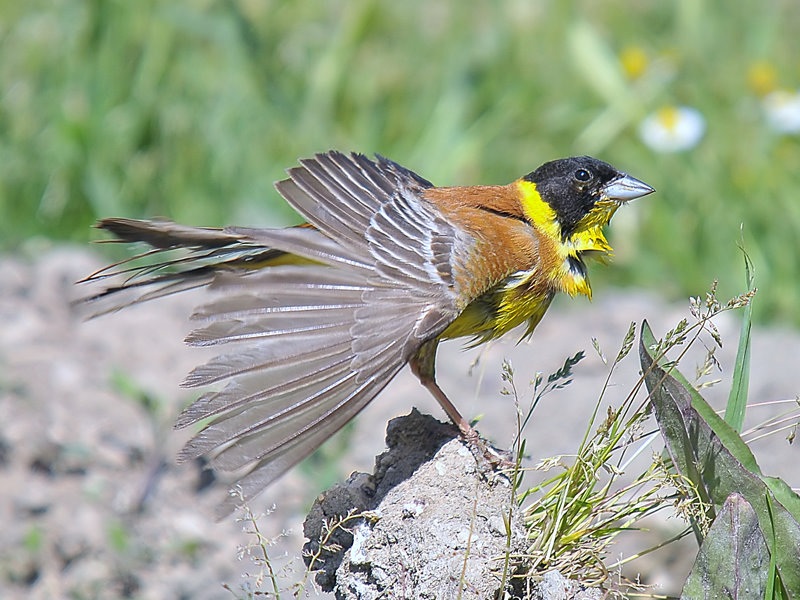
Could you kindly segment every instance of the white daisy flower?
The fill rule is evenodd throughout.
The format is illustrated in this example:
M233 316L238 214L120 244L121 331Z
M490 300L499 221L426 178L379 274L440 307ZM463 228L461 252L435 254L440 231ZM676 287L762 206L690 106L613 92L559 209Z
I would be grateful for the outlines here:
M693 108L684 106L666 106L647 117L641 124L639 128L639 135L643 142L654 151L664 153L680 152L690 149L697 145L705 133L705 119L699 111Z
M772 129L779 133L793 134L800 133L800 92L791 92L783 90L778 90L768 94L763 100L763 105L767 122Z

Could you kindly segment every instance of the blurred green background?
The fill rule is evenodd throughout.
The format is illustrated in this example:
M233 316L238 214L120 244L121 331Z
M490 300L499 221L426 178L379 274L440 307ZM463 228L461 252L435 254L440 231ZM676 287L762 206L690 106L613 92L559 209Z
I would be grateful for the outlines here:
M331 148L385 154L439 184L505 183L558 156L593 153L653 185L659 193L618 214L610 234L618 256L612 269L593 269L596 282L643 286L671 299L700 294L718 277L721 298L744 291L741 239L754 260L760 293L754 308L759 319L799 323L800 140L791 122L800 76L800 10L797 0L551 1L465 2L461 0L350 1L208 0L0 0L0 249L24 251L37 239L84 241L96 236L89 227L100 216L163 216L192 225L282 225L295 220L271 186L297 158ZM640 122L654 114L671 132L670 106L695 108L706 124L702 138L678 152L666 152L639 136ZM787 90L777 104L784 111L775 116L775 91Z

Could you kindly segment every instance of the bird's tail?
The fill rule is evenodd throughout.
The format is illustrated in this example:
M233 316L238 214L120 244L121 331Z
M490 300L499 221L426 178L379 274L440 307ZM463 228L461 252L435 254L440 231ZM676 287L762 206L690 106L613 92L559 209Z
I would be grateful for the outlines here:
M301 264L311 262L304 258L271 248L225 229L189 227L164 220L139 220L120 218L110 218L99 221L95 226L115 236L101 243L146 243L150 248L136 255L107 266L82 279L78 284L105 283L106 287L98 293L81 299L75 303L81 312L90 318L110 313L138 303L209 285L220 272L245 272L280 264Z

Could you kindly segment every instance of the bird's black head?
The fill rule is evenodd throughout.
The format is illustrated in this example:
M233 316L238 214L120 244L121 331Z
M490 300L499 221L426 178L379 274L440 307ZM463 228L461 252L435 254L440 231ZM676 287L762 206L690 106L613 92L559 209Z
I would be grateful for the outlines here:
M523 178L536 185L537 190L542 198L554 211L561 227L562 236L566 238L574 231L576 224L589 213L601 197L604 186L623 174L607 163L588 156L560 159L545 163Z
M608 216L604 219L599 215L598 221L609 220L617 205L652 192L653 188L623 173L607 163L588 156L582 156L555 160L544 164L524 177L524 180L534 183L540 196L553 210L561 228L561 235L565 239L572 235L580 222L596 209L602 208L604 213L608 211Z

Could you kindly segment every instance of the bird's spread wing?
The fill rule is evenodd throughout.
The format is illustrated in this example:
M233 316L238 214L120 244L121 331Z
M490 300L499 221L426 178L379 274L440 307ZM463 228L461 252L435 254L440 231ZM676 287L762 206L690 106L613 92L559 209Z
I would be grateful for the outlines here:
M397 373L423 342L440 334L458 315L457 292L452 275L454 240L465 243L421 195L431 184L391 161L330 152L301 162L276 188L312 226L277 230L229 228L210 234L212 245L204 246L183 229L177 246L188 240L208 264L180 263L179 268L218 293L218 299L200 308L193 317L205 322L186 341L195 345L231 344L230 351L195 369L183 384L190 387L221 384L222 388L206 393L180 415L178 428L212 417L212 421L185 446L179 457L184 460L208 454L215 468L244 474L238 482L246 500L311 452L359 412ZM255 256L276 250L309 260L302 264L283 264L259 270L228 260L232 256ZM125 240L142 239L161 249L174 247L169 237L152 232L141 235L125 230ZM229 261L226 269L215 269L209 254ZM162 291L164 272L149 281ZM131 285L147 287L146 277L134 280ZM166 281L167 286L183 283L179 277ZM195 276L193 269L203 269L201 277ZM232 510L236 500L224 507Z

